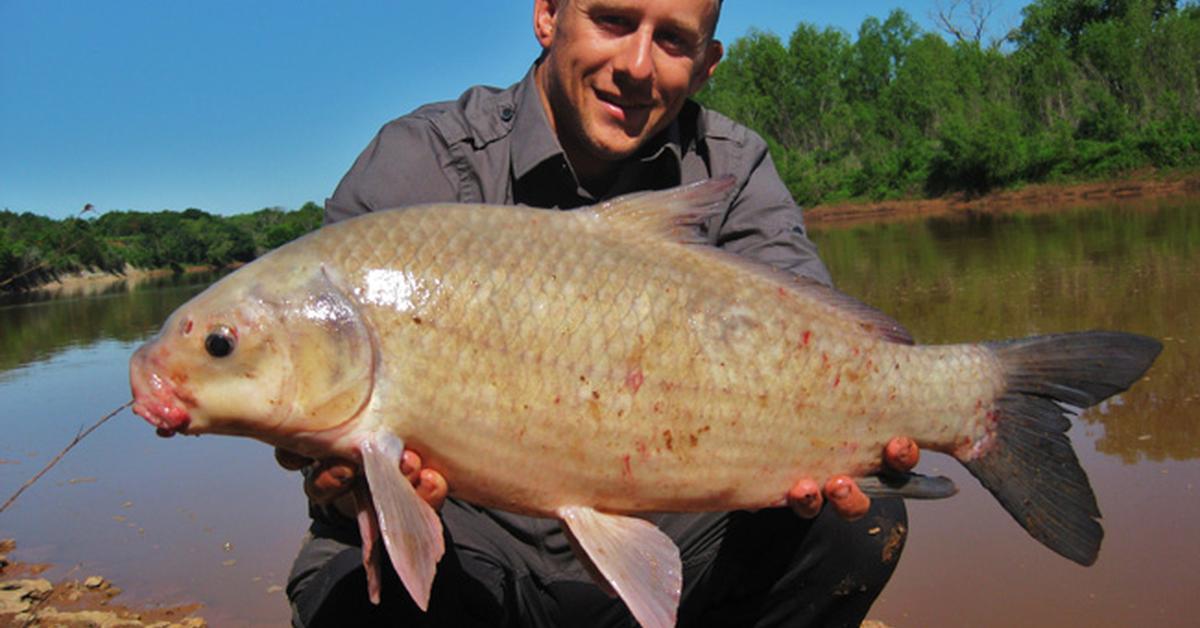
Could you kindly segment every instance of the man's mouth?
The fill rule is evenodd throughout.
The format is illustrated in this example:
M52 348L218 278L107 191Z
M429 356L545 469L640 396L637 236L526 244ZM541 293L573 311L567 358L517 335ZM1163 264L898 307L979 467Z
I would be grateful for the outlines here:
M629 115L648 111L653 105L652 101L636 99L630 99L624 98L604 92L596 90L595 93L597 98L611 114L623 120Z

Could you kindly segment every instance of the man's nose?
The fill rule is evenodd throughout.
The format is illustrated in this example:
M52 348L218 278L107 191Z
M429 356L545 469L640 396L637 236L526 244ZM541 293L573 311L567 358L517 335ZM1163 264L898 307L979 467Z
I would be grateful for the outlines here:
M650 81L654 75L653 44L653 33L644 27L626 37L619 52L614 61L614 70L618 77L623 76L630 80L637 82Z

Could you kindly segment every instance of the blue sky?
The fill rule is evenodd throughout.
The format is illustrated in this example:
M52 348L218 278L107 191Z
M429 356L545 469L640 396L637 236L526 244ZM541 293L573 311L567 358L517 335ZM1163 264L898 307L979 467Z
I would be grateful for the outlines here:
M384 1L184 1L0 0L0 208L61 217L76 213L86 202L103 211L118 209L149 211L195 207L225 215L274 206L296 208L308 200L322 202L381 124L426 102L453 98L471 84L507 85L521 78L538 51L530 26L531 0ZM726 2L717 36L729 43L752 27L787 36L799 22L838 27L853 35L866 16L884 17L892 8L904 8L924 29L935 30L929 16L937 0L826 2L791 0L733 0ZM1023 0L1006 0L991 21L995 30L1018 25Z

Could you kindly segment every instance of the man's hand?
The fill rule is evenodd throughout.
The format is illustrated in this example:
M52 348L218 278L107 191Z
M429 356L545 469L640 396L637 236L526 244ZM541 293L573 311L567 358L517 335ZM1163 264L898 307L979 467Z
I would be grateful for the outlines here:
M298 470L310 465L315 465L306 478L304 489L308 497L316 503L323 505L333 504L340 511L348 516L354 516L353 507L350 497L350 489L361 473L360 467L348 460L337 458L316 461L283 449L275 448L276 461L285 469ZM440 510L448 494L448 486L443 475L431 469L423 469L420 456L411 450L405 450L400 465L401 471L414 487L419 495L436 510Z
M802 518L814 518L820 511L825 498L839 515L848 520L855 520L865 515L870 505L870 500L850 477L842 475L827 480L823 492L814 479L807 478L797 482L787 494L787 504ZM887 466L896 471L906 472L915 467L919 459L919 449L912 439L905 437L896 437L887 443L884 453L884 461Z

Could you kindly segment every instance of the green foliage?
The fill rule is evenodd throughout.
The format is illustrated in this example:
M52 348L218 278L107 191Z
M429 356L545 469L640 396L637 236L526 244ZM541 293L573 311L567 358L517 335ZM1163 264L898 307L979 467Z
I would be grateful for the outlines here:
M851 198L881 198L962 191L974 194L1018 183L1065 179L1109 177L1135 169L1200 166L1200 8L1192 1L1181 6L1173 0L1035 0L1023 10L1023 22L1002 48L963 40L952 44L936 34L923 32L904 11L895 10L884 20L866 18L854 40L841 31L800 23L786 43L773 34L754 32L729 46L728 55L698 99L761 133L767 141L778 170L798 201L805 205Z
M57 221L31 213L17 214L7 210L0 212L0 291L22 290L53 280L58 274L79 271L119 273L126 267L183 269L189 266L224 267L253 260L259 255L319 227L322 220L322 207L310 202L294 212L271 208L246 215L220 217L192 207L180 212L167 211L153 212L112 211L91 219L71 218Z

